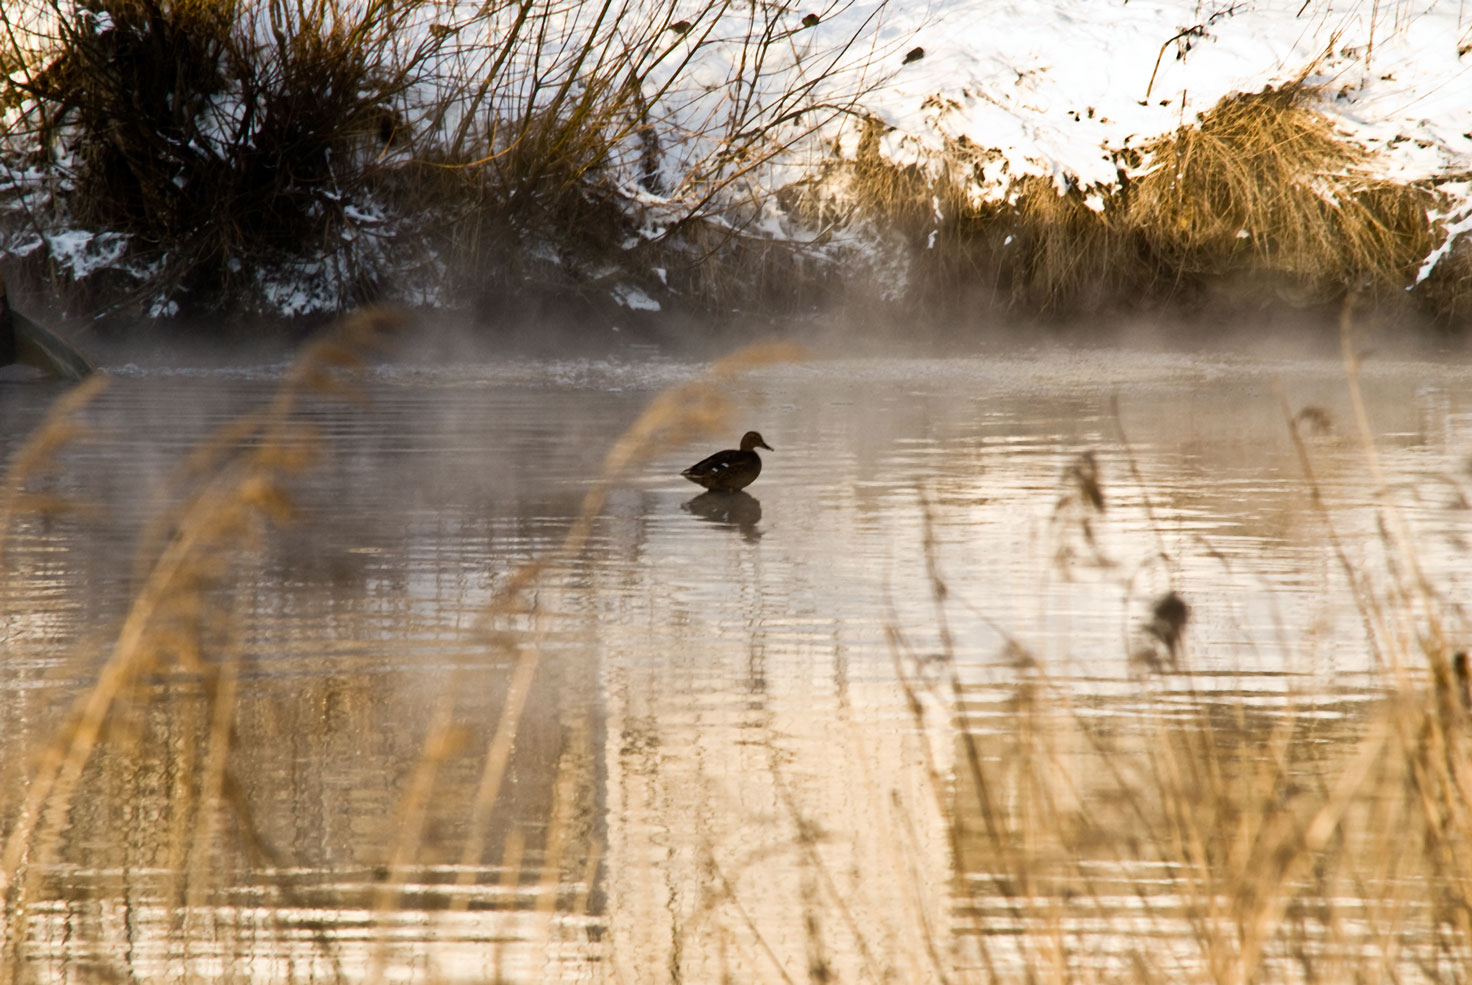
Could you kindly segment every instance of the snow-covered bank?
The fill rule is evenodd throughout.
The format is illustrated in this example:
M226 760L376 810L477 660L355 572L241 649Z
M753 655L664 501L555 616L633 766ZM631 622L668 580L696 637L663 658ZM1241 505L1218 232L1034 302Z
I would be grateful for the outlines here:
M1330 120L1340 139L1364 149L1363 174L1391 182L1434 188L1440 197L1432 212L1438 243L1417 270L1416 283L1423 282L1472 228L1472 6L1447 0L1316 2L1297 0L1052 0L1046 4L961 2L935 4L928 11L898 10L885 30L924 55L912 58L865 105L889 126L881 151L891 161L929 166L968 146L979 163L964 190L975 203L1012 195L1021 176L1044 176L1061 191L1082 188L1086 205L1102 209L1102 195L1173 162L1158 155L1130 154L1195 123L1231 95L1298 83L1315 93L1310 107Z
M299 242L254 245L247 236L198 235L201 229L236 230L239 203L263 184L215 188L278 134L263 123L272 106L220 78L205 93L153 93L170 128L123 155L138 200L120 221L105 208L120 192L98 186L97 149L116 141L110 130L89 135L67 96L38 100L33 82L49 69L144 49L152 25L131 15L151 0L106 0L97 14L31 0L27 47L9 52L0 184L0 262L79 290L91 312L129 305L145 316L222 304L287 315L334 310L374 296L495 310L520 291L596 297L638 318L669 304L686 307L806 303L813 295L795 283L771 292L774 275L837 281L856 270L866 292L902 300L936 250L967 250L964 262L939 262L921 276L929 293L950 289L934 270L1017 263L995 247L1025 240L1056 258L1110 243L1119 256L1147 255L1140 276L1114 286L1128 297L1180 279L1183 254L1201 277L1263 264L1309 284L1318 298L1367 274L1401 291L1426 283L1463 300L1445 311L1472 313L1472 8L1458 0L1053 0L1045 3L945 0L916 5L863 0L793 8L707 0L672 6L629 0L622 7L402 2L358 34L366 68L346 78L374 90L333 118L294 185L277 179L305 158L289 145L264 166ZM1320 150L1268 166L1243 157L1235 185L1270 169L1291 186L1244 195L1191 171L1189 134L1228 117L1251 129L1251 115L1213 112L1266 89L1290 94L1288 101L1261 100L1291 145L1301 138ZM271 67L300 56L265 12L244 3L237 47L211 41L270 82L294 82ZM897 169L903 211L924 219L894 230L854 184L855 167ZM1354 239L1340 258L1293 258L1294 243ZM1180 200L1141 219L1129 195L1149 185ZM190 207L170 225L150 222L153 199ZM334 18L349 25L365 6L343 0L331 19L295 28L324 30ZM118 100L93 107L109 121L132 104L125 72ZM1237 214L1297 195L1282 216ZM1199 236L1211 214L1234 229ZM1118 258L1096 250L1095 267L1117 267ZM193 106L190 126L178 127L179 106ZM1325 137L1344 146L1344 155L1321 152ZM1167 243L1173 225L1196 239ZM1308 217L1323 228L1283 229Z
M1323 91L1317 108L1339 125L1344 136L1371 150L1378 174L1402 182L1446 179L1472 170L1472 6L1452 0L1308 2L1301 0L1050 0L1044 3L959 1L934 4L929 11L897 9L885 30L925 50L868 100L867 107L893 128L885 150L898 160L926 159L960 138L996 151L1005 166L974 188L978 195L1004 194L1007 178L1035 174L1090 187L1117 183L1121 151L1138 147L1191 123L1232 93L1250 93L1300 79Z

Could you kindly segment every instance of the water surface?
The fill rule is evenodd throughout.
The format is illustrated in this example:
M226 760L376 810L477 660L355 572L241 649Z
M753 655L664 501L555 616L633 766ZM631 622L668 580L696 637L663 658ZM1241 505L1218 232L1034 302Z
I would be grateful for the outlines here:
M1040 918L1001 877L981 802L1024 820L1027 786L1004 787L1013 766L1039 756L1080 828L1037 835L1072 874L1026 889L1050 904L1074 968L1152 968L1163 977L1210 964L1189 914L1149 852L1131 856L1084 836L1120 781L1113 771L1161 741L1163 722L1210 720L1233 750L1314 749L1305 777L1350 755L1402 669L1420 687L1427 667L1405 633L1376 634L1363 600L1395 596L1400 521L1451 633L1467 633L1472 370L1458 362L1371 360L1361 377L1376 462L1367 459L1342 365L1324 361L1054 351L937 359L816 359L760 369L729 385L735 408L722 434L665 448L617 482L580 550L559 552L611 444L660 390L698 377L706 367L638 353L601 361L516 361L369 370L360 401L312 396L274 441L315 461L285 478L291 518L240 532L190 610L169 613L181 629L123 696L62 817L47 816L25 865L28 906L12 913L12 980L495 981L940 980L1036 967L1027 936ZM146 579L152 523L199 485L181 470L192 450L276 392L284 366L191 370L124 367L81 416L85 428L24 485L77 508L53 514L30 506L10 522L0 559L0 775L7 832L41 750L94 682ZM678 471L753 427L773 445L760 479L741 497L705 498ZM0 382L0 454L10 458L59 391L48 383ZM1154 604L1172 590L1191 606L1186 633L1173 649L1149 630ZM522 564L548 560L513 606L500 595ZM1075 883L1079 864L1100 866L1086 894ZM210 702L228 666L229 702Z

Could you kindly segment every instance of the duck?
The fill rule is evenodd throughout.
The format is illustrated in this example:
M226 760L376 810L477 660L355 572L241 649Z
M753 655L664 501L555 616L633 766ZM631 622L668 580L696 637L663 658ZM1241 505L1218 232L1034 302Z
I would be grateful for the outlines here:
M739 450L734 449L722 450L683 470L681 475L694 483L714 492L736 492L751 484L760 474L762 467L761 459L754 449L759 447L768 450L773 450L757 431L749 431L741 438Z

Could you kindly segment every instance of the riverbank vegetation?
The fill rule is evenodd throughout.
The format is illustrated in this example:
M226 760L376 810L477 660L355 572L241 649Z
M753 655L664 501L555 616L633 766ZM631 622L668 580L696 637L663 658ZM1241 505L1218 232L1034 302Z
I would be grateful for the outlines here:
M1297 79L1233 94L1171 132L1114 148L1117 184L1085 184L1066 174L1015 173L1002 152L964 134L920 158L890 153L894 128L867 108L869 97L926 54L883 32L885 5L836 0L809 9L713 0L684 5L495 3L447 5L420 0L314 0L310 3L23 0L1 14L0 261L16 295L44 314L108 323L171 318L202 332L265 318L326 316L372 300L464 309L493 324L573 317L601 327L661 317L687 331L696 319L802 314L833 307L980 325L995 317L1070 319L1110 312L1335 305L1349 293L1455 331L1472 318L1472 257L1459 198L1467 171L1405 181L1381 176L1362 147L1323 113L1329 82L1307 65Z
M919 279L934 295L1072 317L1135 299L1192 306L1250 307L1269 299L1292 307L1333 306L1352 294L1365 304L1394 304L1410 291L1414 304L1432 319L1450 325L1465 322L1472 255L1463 244L1421 284L1417 278L1426 257L1446 236L1430 218L1440 202L1434 185L1404 185L1377 177L1366 168L1366 152L1343 138L1313 105L1322 93L1302 80L1225 99L1194 123L1124 154L1136 175L1109 189L1065 188L1036 176L1017 180L1003 199L971 203L953 168L942 187L873 157L850 164L864 207L908 234ZM983 148L955 147L952 163L982 169L995 163ZM945 200L947 221L937 227L928 202Z
M4 83L3 249L13 285L26 282L58 299L67 312L155 317L304 315L342 309L375 297L416 304L462 304L499 314L613 301L635 311L654 308L650 293L685 297L701 308L719 307L751 283L757 295L772 294L772 270L795 259L753 229L769 206L754 174L854 105L867 57L858 35L810 44L811 26L846 7L835 3L809 15L719 0L679 8L626 2L600 5L478 4L455 7L415 0L289 4L113 0L91 5L35 0L5 8L6 63L17 66ZM726 93L719 105L695 105L692 91ZM854 88L835 92L834 79L854 74ZM804 289L790 270L779 291Z

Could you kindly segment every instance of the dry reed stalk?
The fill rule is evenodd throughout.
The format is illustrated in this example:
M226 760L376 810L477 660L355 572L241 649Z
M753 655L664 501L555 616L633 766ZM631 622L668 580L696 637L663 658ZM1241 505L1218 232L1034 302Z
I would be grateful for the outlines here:
M1303 981L1398 980L1411 962L1459 964L1472 952L1472 852L1467 851L1472 796L1465 663L1448 671L1446 604L1420 572L1408 529L1386 518L1381 528L1394 579L1388 595L1350 573L1369 638L1396 646L1412 640L1386 667L1430 663L1434 687L1428 694L1399 672L1389 699L1349 722L1349 749L1337 738L1321 752L1316 719L1289 707L1270 714L1241 703L1212 708L1184 670L1169 677L1184 682L1194 710L1183 714L1173 704L1142 713L1140 749L1121 743L1075 709L1064 685L1028 658L1004 727L989 732L981 755L962 714L964 696L943 654L938 664L917 654L896 626L888 630L899 678L920 729L927 715L924 691L956 717L966 753L956 767L957 811L953 853L965 881L957 894L976 893L973 913L1003 904L1022 931L1015 940L1019 965L1000 963L983 924L974 928L978 960L986 980L1089 982L1088 943L1070 924L1090 913L1107 927L1118 911L1108 889L1096 888L1089 863L1109 859L1129 873L1148 860L1162 865L1163 890L1148 878L1133 887L1141 912L1173 942L1172 919L1185 920L1199 957L1175 964L1171 953L1134 952L1132 971L1110 981L1248 983L1281 979L1289 962L1298 962ZM1333 511L1318 488L1309 451L1286 404L1284 416L1305 468L1316 509L1334 531ZM1068 734L1077 733L1097 766L1080 786L1064 752ZM925 534L928 569L938 607L949 598L931 534ZM1346 340L1346 376L1358 406L1358 363ZM1164 563L1169 567L1154 505L1146 510ZM1357 413L1363 445L1373 448L1367 415ZM1381 509L1393 509L1382 480L1374 480ZM1399 619L1420 625L1419 634L1386 628ZM947 797L945 777L932 777L937 797ZM949 636L943 613L936 622L942 642ZM1343 545L1333 538L1335 554L1347 566Z
M482 769L470 810L470 826L459 857L466 867L483 853L490 815L499 795L530 688L543 656L539 629L534 618L531 638L518 641L494 630L495 620L520 613L526 594L551 566L575 556L584 549L610 492L637 465L666 450L715 431L726 422L730 407L726 391L741 375L755 368L804 358L805 350L785 342L748 346L714 363L702 378L659 392L635 421L608 448L599 475L582 498L579 511L558 547L513 570L502 582L481 613L478 630L488 647L514 656L511 684L495 729L485 749ZM381 917L395 909L422 842L425 813L438 769L449 754L453 723L450 708L458 677L452 673L447 680L415 765L412 781L396 812L395 837L386 877L375 890L372 909ZM367 976L368 983L380 982L388 970L388 939L382 937ZM547 878L561 879L561 872L549 873L544 865L538 909L547 907Z
M511 677L494 732L486 748L480 778L470 805L465 841L460 856L460 871L457 875L457 885L468 886L474 879L472 867L477 864L485 849L492 812L499 800L502 783L509 764L515 738L538 665L540 648L522 648L508 642L506 646L514 653L515 659ZM467 901L458 897L451 905L455 908L463 908Z
M1389 637L1383 611L1373 598L1362 574L1349 558L1335 524L1332 511L1325 500L1301 427L1303 415L1292 411L1280 386L1275 385L1275 391L1305 479L1311 502L1324 527L1325 535L1355 600L1356 609L1365 625L1367 640L1378 665L1386 665L1386 658L1383 649Z
M1339 296L1364 280L1380 291L1403 289L1432 245L1427 211L1433 202L1429 191L1372 177L1365 168L1365 153L1336 131L1329 120L1308 106L1317 91L1301 79L1281 86L1225 98L1194 124L1143 149L1153 168L1131 183L1125 222L1155 254L1181 273L1220 273L1247 262L1289 277L1311 290Z
M562 760L566 755L565 751L557 765L552 807L534 905L534 910L542 921L544 939L553 939L552 924L554 915L557 911L563 882L563 858L575 814L576 786L575 774ZM575 749L581 747L586 754L586 733L581 729L574 729L581 733L571 745Z
M78 505L52 495L26 493L25 488L27 483L44 474L52 466L60 450L87 434L78 419L87 406L97 398L107 386L107 378L101 374L96 374L69 390L54 402L42 422L20 446L4 466L3 479L0 483L0 572L4 571L6 543L16 520L23 515L46 515L76 509Z
M1439 681L1433 704L1409 691L1369 718L1349 756L1323 765L1312 788L1287 796L1313 755L1291 711L1264 730L1248 728L1251 711L1239 704L1220 722L1205 710L1182 716L1151 715L1140 726L1149 743L1135 749L1097 729L1034 659L1014 694L1007 732L982 740L967 726L947 606L958 602L946 581L928 501L923 544L940 657L922 655L893 624L886 631L901 685L920 732L929 729L937 708L954 716L962 752L955 775L946 776L924 746L928 784L944 811L961 900L975 892L970 920L987 980L1095 981L1070 921L1081 914L1112 919L1111 889L1095 881L1089 862L1159 863L1200 954L1199 965L1136 951L1131 981L1248 983L1274 979L1285 951L1343 945L1345 979L1397 975L1388 959L1352 956L1363 940L1330 887L1362 884L1360 895L1393 916L1414 903L1433 906L1453 957L1469 943L1469 803L1466 709ZM514 572L486 608L486 645L513 656L507 698L486 748L461 859L467 867L479 858L543 647L537 623L518 649L493 631L495 619L524 613L526 594L553 564L582 551L611 486L649 456L723 422L724 391L742 370L796 354L786 347L764 347L719 363L706 378L657 398L609 452L603 470L558 550ZM275 426L290 417L296 398L272 401L273 411L198 457L196 476L205 488L180 510L175 536L158 547L143 594L181 584L163 566L180 541L179 571L208 544L249 543L251 526L239 514L282 517L269 478L306 462ZM228 648L218 668L205 720L189 729L207 735L178 798L202 826L193 836L183 827L170 841L184 852L185 907L198 907L209 887L208 847L223 806L248 819L229 768L239 655ZM387 886L374 906L391 907L424 838L426 803L458 735L447 703L440 703L395 820L402 822ZM553 820L533 899L540 915L569 912L559 890L576 809L575 770L560 766ZM51 819L20 838L12 829L5 847L31 848L30 867L41 868L49 835L73 792L72 748L52 749L52 793L36 809ZM207 665L197 633L161 643L144 635L132 667L109 671L119 679L169 658L192 669ZM334 343L317 348L284 388L305 394L337 381L326 369L351 364L362 348ZM709 906L729 902L781 979L792 980L707 847L716 884ZM1025 967L1015 972L979 919L994 896L1013 927ZM810 909L842 899L818 851L804 841ZM1152 925L1170 927L1171 907L1147 879L1129 886ZM1099 766L1083 782L1069 761L1069 743L1081 742ZM116 721L130 689L114 680L103 700L102 717ZM523 843L514 831L503 850L503 867L519 882ZM1408 925L1372 927L1377 939L1410 948ZM948 977L943 945L927 938L929 972ZM839 907L836 913L862 945L865 930ZM783 800L798 830L811 830L794 801ZM238 446L254 435L269 436L262 447L243 453ZM198 530L210 515L225 528L210 536ZM1430 592L1423 578L1412 577L1406 592ZM1405 833L1392 844L1375 836L1387 828ZM821 956L827 941L813 930L813 953ZM567 756L582 754L582 742L569 742ZM1440 637L1426 636L1432 662ZM582 870L590 880L598 863L590 858Z
M187 919L204 904L211 887L211 850L224 809L231 810L251 850L277 866L286 862L255 830L231 767L241 651L228 645L223 661L210 657L194 631L177 632L177 621L202 628L211 615L200 592L225 574L216 558L253 543L258 522L284 523L289 512L275 478L307 466L314 458L302 450L311 437L291 422L301 395L326 391L350 397L337 372L353 368L375 337L370 318L348 323L340 335L309 346L267 407L238 420L196 449L171 481L186 499L142 539L139 590L96 685L82 697L33 773L16 825L7 832L4 873L8 892L28 892L16 878L23 866L34 875L45 867L46 856L81 779L82 769L99 747L108 724L127 714L139 676L175 660L183 670L202 676L208 702L203 720L185 728L204 735L196 757L190 744L180 765L170 848L179 854L175 868L188 882L174 894ZM601 480L590 491L560 550L514 571L488 609L486 621L517 612L523 594L552 562L580 551L611 486L647 457L724 422L726 390L744 370L802 355L794 346L754 346L716 364L706 378L660 395L608 452ZM451 752L458 734L446 703L440 704L399 811L400 837L393 850L388 881L375 896L375 906L390 907L423 833L425 811L439 766ZM541 650L536 639L518 655L504 712L488 747L463 858L477 858ZM539 908L562 907L553 890L561 863L553 844L544 860ZM559 788L560 817L570 822L567 776ZM323 954L334 953L324 939Z
M224 657L208 677L211 703L211 713L199 786L199 800L202 807L194 813L197 818L187 838L178 840L189 845L188 859L183 869L188 875L187 895L182 903L187 916L201 912L211 886L209 879L211 871L210 853L216 841L222 806L226 803L225 790L229 758L233 743L242 649L238 641L232 641ZM193 933L187 933L187 939L193 939ZM183 817L191 812L180 812ZM203 662L199 669L206 670Z
M195 791L192 776L184 802L203 828L191 837L181 831L170 843L189 847L180 862L191 883L185 902L203 894L212 817L222 804L234 807L241 828L259 853L275 856L255 830L227 766L235 691L234 648L220 667L209 666L201 636L211 632L216 618L203 596L228 573L231 558L255 545L264 526L283 523L291 512L280 481L311 460L299 452L305 436L293 428L292 416L300 399L308 392L346 392L337 373L356 364L395 320L385 313L366 312L340 323L336 332L306 347L272 401L202 449L196 464L208 463L188 499L171 514L168 536L145 546L151 555L138 564L143 577L93 685L73 702L69 714L38 755L0 852L0 890L8 958L16 959L19 939L10 925L53 851L87 764L96 754L108 724L124 714L143 675L175 664L190 672L209 671L203 679L211 705L202 787ZM69 412L96 393L100 383L83 388L62 408ZM44 448L66 429L49 426L34 447Z
M1419 811L1410 811L1440 896L1433 909L1451 928L1463 953L1472 948L1472 853L1465 848L1472 833L1472 759L1467 732L1470 705L1465 651L1454 657L1455 639L1467 639L1469 626L1455 624L1456 606L1440 594L1427 575L1414 537L1387 484L1360 385L1361 356L1355 349L1351 301L1346 301L1341 312L1341 349L1361 448L1372 482L1391 585L1381 621L1397 624L1386 630L1395 672L1403 694L1415 693L1406 684L1410 671L1425 662L1433 685L1431 700L1397 701L1389 723L1396 745L1395 752L1407 765L1403 781Z
M1433 662L1433 668L1439 678L1449 679L1451 650L1440 614L1439 600L1420 560L1419 552L1404 517L1393 501L1376 446L1360 384L1361 354L1355 350L1351 299L1346 299L1341 308L1340 325L1341 354L1362 451L1382 517L1390 556L1399 560L1395 570L1409 569L1409 584L1402 585L1402 596L1421 606L1420 613L1404 614L1424 622L1428 630L1420 634L1420 645Z

